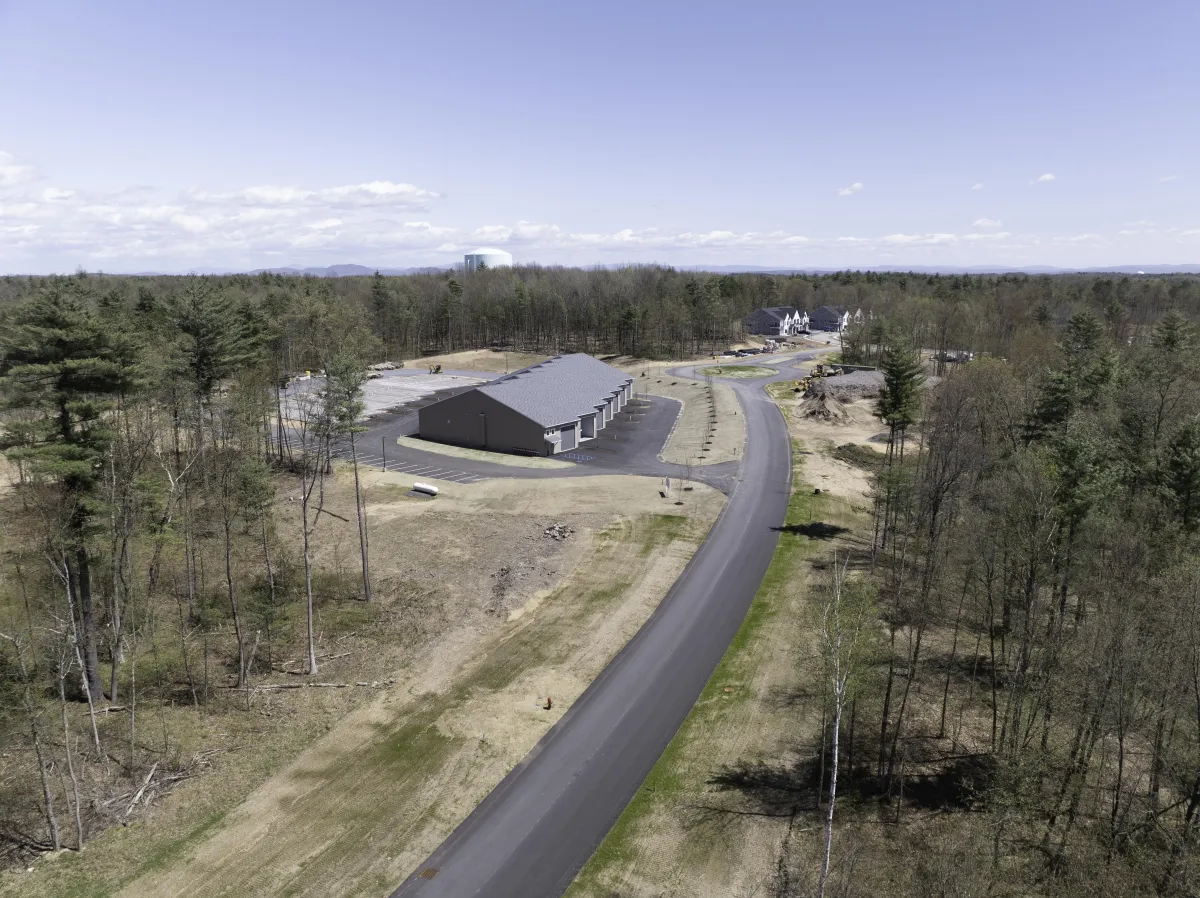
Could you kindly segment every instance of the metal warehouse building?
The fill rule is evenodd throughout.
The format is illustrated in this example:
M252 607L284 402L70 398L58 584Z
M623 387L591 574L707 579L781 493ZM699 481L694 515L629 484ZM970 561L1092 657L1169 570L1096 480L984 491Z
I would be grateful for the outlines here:
M631 376L584 353L551 358L425 407L419 410L419 433L423 439L502 452L549 455L572 450L596 436L633 397Z

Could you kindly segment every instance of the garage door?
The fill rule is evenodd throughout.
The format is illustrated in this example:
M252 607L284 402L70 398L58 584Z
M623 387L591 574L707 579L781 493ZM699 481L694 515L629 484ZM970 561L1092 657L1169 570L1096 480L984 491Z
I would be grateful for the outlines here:
M576 425L575 424L564 426L560 429L561 438L559 451L568 451L576 448L577 440Z

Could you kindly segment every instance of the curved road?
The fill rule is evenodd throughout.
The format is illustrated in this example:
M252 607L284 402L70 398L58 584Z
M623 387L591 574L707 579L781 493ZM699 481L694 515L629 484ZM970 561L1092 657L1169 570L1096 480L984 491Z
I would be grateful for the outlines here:
M740 626L770 562L789 503L791 471L790 440L781 414L761 389L765 382L796 378L796 372L785 368L778 375L749 381L728 381L738 393L746 417L747 441L741 468L728 502L703 544L652 616L561 719L449 837L398 889L392 898L468 898L550 898L561 895L622 812L694 704ZM814 357L819 351L765 363L778 367ZM674 369L682 376L690 376L693 367Z

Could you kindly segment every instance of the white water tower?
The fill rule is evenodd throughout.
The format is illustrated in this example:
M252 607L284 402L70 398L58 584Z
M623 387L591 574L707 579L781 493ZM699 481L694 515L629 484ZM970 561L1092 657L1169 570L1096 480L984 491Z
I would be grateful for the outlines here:
M473 252L466 254L464 258L464 270L468 274L485 267L489 269L513 266L513 258L511 254L502 250L491 248L481 248Z

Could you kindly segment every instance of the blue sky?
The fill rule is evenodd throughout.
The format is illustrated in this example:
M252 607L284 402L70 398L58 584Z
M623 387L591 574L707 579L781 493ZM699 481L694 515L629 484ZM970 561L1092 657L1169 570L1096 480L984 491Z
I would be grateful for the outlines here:
M1200 263L1200 4L1193 2L828 2L388 3L251 0L196 3L0 0L0 272L202 270L342 263L401 266L449 262L476 246L503 246L520 262L593 264L619 261L821 267L892 265L1092 265Z

